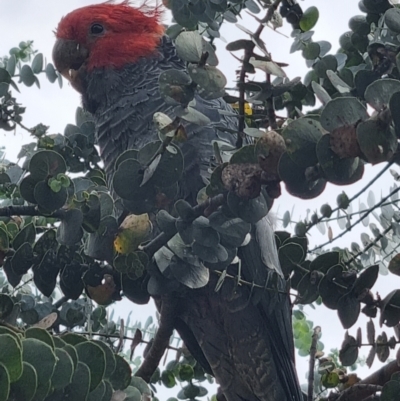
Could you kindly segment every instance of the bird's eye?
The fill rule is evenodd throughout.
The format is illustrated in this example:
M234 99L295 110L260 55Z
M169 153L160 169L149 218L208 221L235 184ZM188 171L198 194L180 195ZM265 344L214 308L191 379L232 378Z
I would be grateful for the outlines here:
M100 24L96 23L91 26L90 31L93 34L98 35L104 32L104 27Z

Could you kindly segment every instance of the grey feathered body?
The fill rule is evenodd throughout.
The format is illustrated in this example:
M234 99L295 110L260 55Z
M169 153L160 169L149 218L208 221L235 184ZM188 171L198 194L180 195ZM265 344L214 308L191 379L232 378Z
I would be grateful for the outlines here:
M223 284L221 291L215 292L216 279L212 276L208 285L202 289L188 291L181 303L176 318L175 326L189 349L207 371L214 374L228 401L302 401L294 366L294 350L292 333L290 300L286 293L286 282L282 275L274 240L274 234L268 219L264 218L253 226L251 242L238 250L242 261L242 278L262 286L273 277L278 278L278 286L281 292L262 290L257 294L251 294L249 287L239 286L233 296L230 280ZM159 138L153 122L153 113L162 112L173 116L173 107L166 104L159 93L158 78L161 73L172 68L185 71L185 65L177 56L172 41L164 37L157 52L150 58L142 59L121 69L97 69L87 76L86 91L83 100L84 107L93 114L97 130L97 139L107 175L112 176L115 161L126 149L139 148L149 142ZM216 139L235 144L234 135L217 130L212 126L221 125L237 130L237 119L221 115L218 110L232 110L222 99L206 101L196 96L196 108L211 119L211 124L204 128L192 124L186 127L188 140L181 145L185 160L185 172L180 186L186 188L182 192L189 201L195 199L198 190L204 185L202 177L209 174L210 159L213 155L212 140Z

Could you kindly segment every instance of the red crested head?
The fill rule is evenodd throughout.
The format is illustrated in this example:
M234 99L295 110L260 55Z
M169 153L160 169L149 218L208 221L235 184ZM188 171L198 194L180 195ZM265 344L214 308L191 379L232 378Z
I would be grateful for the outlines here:
M84 7L74 10L61 19L56 31L57 42L53 50L53 59L58 70L63 73L67 70L77 70L83 63L88 70L105 67L120 68L127 64L135 62L140 58L148 56L154 52L164 32L164 28L160 22L162 12L158 6L150 8L146 3L138 7L132 7L128 0L119 4L108 2Z

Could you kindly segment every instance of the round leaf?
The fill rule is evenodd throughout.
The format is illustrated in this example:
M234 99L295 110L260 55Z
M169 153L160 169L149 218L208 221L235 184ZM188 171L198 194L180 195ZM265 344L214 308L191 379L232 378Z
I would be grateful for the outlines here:
M278 171L280 178L284 181L287 191L293 195L305 199L309 199L317 197L324 191L326 184L326 179L318 179L317 181L307 182L305 174L305 169L296 164L292 159L287 152L284 152L279 160Z
M384 21L386 25L395 35L400 34L400 10L397 8L391 8L387 10L386 11L384 15Z
M357 340L346 332L345 339L342 344L341 348L339 352L339 357L341 362L343 366L349 366L353 365L356 361L358 356L358 345Z
M13 302L11 297L5 294L0 294L0 320L4 320L10 315L13 310L14 306L14 302Z
M111 349L105 342L98 340L91 340L97 345L101 347L105 355L106 361L104 377L109 378L114 371L115 369L116 364L115 355Z
M398 146L396 134L392 128L383 124L379 121L371 118L370 120L364 121L357 125L357 136L361 151L362 151L370 163L375 164L390 160L396 151Z
M390 260L388 268L390 272L396 275L400 276L400 254L397 254Z
M29 87L33 85L36 81L37 78L35 77L34 72L33 72L31 67L26 64L22 66L20 73L20 81L24 83L25 85Z
M20 344L18 340L13 336L9 334L0 334L0 362L7 370L10 383L14 382L18 380L22 374L23 369L22 362L22 354Z
M193 81L203 88L210 92L219 91L225 88L227 82L226 78L222 72L218 69L214 67L210 66L205 66L203 67L192 64L188 65L188 71Z
M324 177L329 181L337 185L349 185L361 179L364 172L364 163L358 158L341 158L332 150L331 143L331 134L327 134L322 136L317 145L316 153L320 165L324 173Z
M208 52L209 54L207 60L208 64L212 66L216 66L218 64L218 60L215 54L213 47L200 36L198 32L194 31L184 31L179 34L175 41L175 45L177 50L178 55L184 60L188 62L194 63L198 63L201 58L203 53Z
M54 192L54 191L45 181L41 181L36 184L34 191L34 197L36 202L39 206L47 211L51 212L60 208L66 203L68 196L66 188L60 187L58 192Z
M61 389L65 387L71 383L74 371L74 364L72 359L66 350L60 348L56 348L55 352L57 359L56 366L51 380L52 386L56 389Z
M314 165L318 162L316 151L316 144L323 135L321 125L313 119L307 118L303 118L292 121L282 132L282 135L285 140L287 152L293 161L302 168L305 168Z
M143 242L148 239L150 234L152 230L152 225L149 219L148 214L136 215L131 215L127 216L121 224L118 230L118 233L114 240L114 249L119 253L123 254L127 254L136 251L138 246Z
M49 176L54 177L61 173L62 174L66 172L66 165L65 161L61 155L54 151L46 150L42 150L35 153L32 157L29 163L29 170L32 177L38 181L47 179Z
M366 109L362 103L355 98L351 97L340 97L332 100L325 106L321 114L320 121L323 128L330 132L338 128L346 125L350 126L355 124L360 121L364 121L369 117Z
M380 321L380 325L384 324L389 327L394 327L399 323L400 319L400 290L394 290L388 294L382 301L381 314Z
M317 7L313 6L308 8L304 11L304 12L300 20L299 24L302 31L306 32L312 29L316 24L318 20L319 16L319 12Z
M127 361L121 356L117 354L115 355L116 361L116 367L113 373L110 378L110 382L115 390L122 390L126 388L130 383L132 373L129 365Z
M161 375L161 380L165 387L170 388L174 387L176 384L175 377L172 371L166 370L164 370Z
M356 297L353 293L348 293L343 296L339 299L337 309L338 307L338 314L342 324L345 329L349 328L353 326L357 320L360 312L360 303Z
M10 391L10 377L6 367L3 363L0 362L0 401L7 401Z
M100 346L93 342L87 341L76 345L76 349L78 354L79 361L85 363L88 367L90 371L90 391L92 391L99 385L102 380L104 376L105 368L105 354L103 350Z
M72 400L82 400L82 401L86 400L89 393L91 378L89 367L85 364L79 361L76 369L73 376L71 384L66 387L64 391L65 397Z
M364 95L365 99L375 110L380 111L389 105L390 97L395 93L400 91L400 82L395 79L388 79L380 79L370 84L367 88Z
M28 328L25 332L25 337L28 338L35 338L45 343L51 347L54 351L55 345L54 347L54 342L52 337L47 330L36 327L30 327L32 328Z
M38 386L44 385L46 383L50 380L53 374L55 368L56 362L56 358L55 354L50 346L39 340L34 338L28 338L22 342L23 348L23 360L31 364L35 369L37 373L38 381Z
M26 401L31 401L36 393L37 387L37 375L36 371L32 365L24 361L23 364L23 371L21 377L14 383L13 383L11 387L14 395L18 399Z

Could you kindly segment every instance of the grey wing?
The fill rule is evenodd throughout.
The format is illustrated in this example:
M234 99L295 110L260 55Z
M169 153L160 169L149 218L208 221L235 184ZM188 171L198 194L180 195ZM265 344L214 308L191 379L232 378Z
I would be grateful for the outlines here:
M184 307L179 317L177 328L185 341L185 330L189 329L197 343L190 339L188 348L199 360L198 344L228 401L301 401L302 397L297 379L294 362L294 352L291 321L291 312L289 298L286 292L286 282L279 273L280 267L271 226L267 217L253 226L251 243L239 249L243 271L242 278L261 286L269 282L270 287L274 281L275 291L261 290L242 285L236 288L233 280L226 279L218 293L214 290L217 280L216 275L211 275L210 282L205 288L190 292L184 302ZM274 264L272 268L265 264L265 259ZM262 238L268 241L260 242Z
M271 350L281 384L288 400L302 401L302 397L295 368L291 305L288 293L288 284L283 276L278 257L272 226L267 215L253 226L252 239L248 245L239 249L242 260L243 275L246 280L266 287L266 289L256 289L253 298L253 302L257 303L261 318L264 322L265 333L271 345Z
M191 293L185 301L187 312L182 314L180 318L191 331L205 356L221 389L228 401L289 401L281 385L271 351L271 346L263 332L264 330L263 323L256 306L247 302L246 293L239 293L234 302L241 302L247 305L241 309L232 311L230 301L232 288L228 282L220 292L214 292L216 281L214 275L205 288Z

